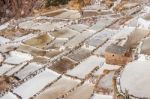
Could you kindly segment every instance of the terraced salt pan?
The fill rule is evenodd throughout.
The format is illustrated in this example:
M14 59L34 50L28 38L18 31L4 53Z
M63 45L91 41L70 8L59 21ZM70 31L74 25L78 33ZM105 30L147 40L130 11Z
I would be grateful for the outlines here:
M150 43L150 37L149 37L145 39L144 39L141 44L139 50L141 54L150 55L150 46L149 41Z
M55 40L46 46L45 45L45 49L61 49L62 46L63 48L63 45L70 39L66 38L56 38Z
M31 34L28 34L24 36L20 37L16 37L14 40L14 42L17 42L27 40L31 38L32 37L34 37L34 34L30 33Z
M74 68L76 63L77 63L77 62L67 57L63 57L63 58L59 60L59 61L55 63L50 67L49 68L59 73L64 73L69 70Z
M64 27L62 26L66 25L66 23L60 22L55 23L47 22L43 23L31 21L27 21L23 22L19 24L19 28L26 29L38 30L45 31L53 31L54 29Z
M55 72L48 69L46 69L46 70L37 75L33 78L27 81L12 91L15 93L16 93L22 97L22 99L28 99L41 90L49 83L56 79L56 78L60 75Z
M127 9L132 9L134 7L138 6L138 3L128 3L124 5L124 8Z
M31 46L27 45L20 45L17 50L20 51L22 51L26 53L29 53L34 56L42 56L51 57L51 58L61 53L63 51L55 50L56 49L49 50L45 50Z
M10 40L1 36L0 37L0 44L6 44L4 43L10 42Z
M68 18L73 19L80 18L81 16L79 12L75 10L69 10L65 12L55 16L55 18L60 18L64 19Z
M116 71L107 71L109 72L103 75L99 77L101 78L99 80L96 88L100 88L97 90L101 90L100 91L105 93L106 92L110 93L108 94L112 93L113 89L113 85L112 81L113 83L113 79L115 72Z
M104 61L104 63L100 69L93 74L98 76L104 74L104 70L111 70L109 71L113 70L116 70L120 68L122 66L114 65L106 64ZM104 60L105 60L105 59L104 58Z
M118 45L125 45L126 42L128 37L130 34L131 33L135 30L135 27L124 27L123 29L119 30L118 29L116 33L114 29L114 33L115 32L109 40L95 51L94 54L104 56L105 49L109 46L109 45L114 44L118 42L121 43ZM123 35L125 36L122 36ZM121 40L123 41L120 41Z
M83 32L84 33L79 34L69 41L63 46L67 47L74 47L81 43L83 41L90 36L96 32L92 30L87 30Z
M93 55L91 56L90 57L86 59L78 65L73 69L67 72L68 75L75 76L79 78L83 78L81 79L85 78L85 76L91 72L95 67L100 66L101 66L101 65L104 61L104 59L100 57Z
M82 24L76 24L68 26L70 28L76 31L81 32L84 30L86 30L89 26Z
M103 18L99 20L99 22L98 20L96 24L89 28L89 29L97 31L99 31L104 28L106 27L115 21L115 19L111 18L112 19L107 18Z
M0 46L0 52L3 53L8 52L13 50L21 44L19 43L13 43L9 44L5 44L2 46Z
M45 45L50 42L55 38L53 37L49 34L44 34L42 35L37 36L39 37L35 37L25 41L24 43L28 45L33 46L40 48L41 48Z
M90 99L91 96L93 92L94 86L94 85L87 82L85 82L82 86L78 87L75 91L72 92L66 97L63 99L80 99L82 96L82 99Z
M127 25L125 26L132 27L137 27L138 23L138 18L140 17L136 17L130 20L125 23Z
M109 38L103 37L105 38L100 38L94 37L96 38L91 38L90 40L86 42L86 44L95 48L99 46L104 44L108 39Z
M1 64L3 65L0 67L0 75L4 75L2 74L14 67L14 65L5 64Z
M123 13L128 13L130 15L137 14L142 8L139 6L135 6L137 7L132 8L132 10L128 9L129 10L124 10Z
M99 91L103 93L107 93L106 92L109 94L112 94L113 87L113 83L112 83L115 71L119 69L121 66L106 64L104 64L99 70L94 73L94 75L100 77L100 79L99 80L96 89L97 87L97 91Z
M56 82L51 86L49 87L38 96L36 96L38 97L34 99L50 99L48 98L52 99L55 99L60 96L64 94L70 90L71 89L77 86L78 83L79 85L80 81L78 80L74 80L64 76Z
M127 36L131 34L133 32L135 32L133 31L137 28L133 27L123 27L125 28L121 28L119 29L117 34L113 37L111 38L114 40L123 39L127 38ZM122 36L123 35L125 36Z
M94 99L113 99L113 97L108 95L104 95L98 94L95 93L93 97L91 98Z
M17 77L22 80L23 79L28 76L28 75L41 68L43 66L34 62L31 63L29 63L26 67L21 70L16 74L14 75Z
M98 10L96 11L101 10L107 9L103 6L104 5L95 4L93 5L88 5L83 8L83 9L88 10ZM100 3L99 0L98 3Z
M39 64L46 64L47 63L49 58L41 56L35 56L33 60L29 61L31 62L35 62Z
M104 56L105 49L110 45L114 43L113 42L112 40L108 40L104 45L100 47L96 50L95 50L94 54Z
M71 19L76 19L81 18L81 14L78 12L79 13L72 14L68 17Z
M11 51L10 54L10 56L6 58L7 59L3 62L10 64L15 64L16 65L30 60L34 58L29 54L24 53L16 51Z
M18 99L17 96L10 92L9 92L2 97L0 98L3 99Z
M6 24L0 25L0 30L2 30L6 29L9 25L9 23L4 23Z
M68 55L68 57L78 62L79 62L84 59L88 57L88 55L89 57L93 49L91 49L85 46L80 47L82 48L76 50L72 53Z
M88 40L87 39L86 43L92 46L96 47L103 44L109 39L117 33L117 31L115 30L106 29L98 33L92 37Z
M8 71L5 75L8 75L9 76L13 74L19 70L27 64L26 62L25 62L21 64L16 66Z
M150 13L150 6L147 5L146 7L145 5L143 11L147 13Z
M63 8L65 9L60 9L53 11L47 12L43 14L41 15L43 15L42 18L43 20L44 18L43 17L47 16L46 17L45 19L49 18L49 17L53 17L57 15L61 14L67 11L67 9Z
M87 17L98 16L100 13L95 10L84 10L83 13L83 17Z
M27 22L23 22L19 24L19 27L25 29L31 29L31 27L35 24L37 24L32 21L25 21Z
M52 32L51 35L57 38L70 38L74 36L79 34L80 33L76 31L68 28L66 27L64 28L63 28L59 30Z

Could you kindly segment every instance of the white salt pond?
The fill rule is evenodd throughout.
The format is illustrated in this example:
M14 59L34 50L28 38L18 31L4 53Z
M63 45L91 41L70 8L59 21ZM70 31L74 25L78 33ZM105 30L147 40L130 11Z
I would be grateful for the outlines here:
M28 61L34 58L29 54L24 53L16 51L11 51L10 54L10 56L6 58L7 59L3 62L10 64L16 64L14 65L18 64Z
M39 91L43 89L46 85L56 79L58 79L56 78L60 75L58 74L57 73L52 71L48 69L46 69L46 70L37 75L33 78L27 81L12 91L15 93L16 93L22 97L22 99L28 99L38 92Z
M91 96L93 92L94 86L94 85L87 82L85 82L82 86L78 87L75 91L72 92L66 97L63 99L80 99L82 96L82 99L90 99Z
M0 37L0 44L4 44L10 42L10 40L1 36Z
M23 67L24 67L24 65L28 64L25 62L19 65L13 67L15 68L13 68L8 71L7 71L6 75L10 76L11 75L18 71Z
M0 75L4 75L2 74L14 67L14 65L5 64L1 64L3 65L0 67Z
M0 99L18 99L17 96L10 92L9 92L2 97Z
M16 74L14 75L16 76L20 79L22 80L23 79L27 76L34 72L35 71L43 67L41 66L43 65L38 64L34 62L33 62L31 63L30 63L22 69Z
M75 76L79 78L85 78L85 76L91 72L94 68L101 65L104 61L104 59L100 57L98 57L94 55L92 56L90 56L90 57L86 59L78 65L73 69L67 72L68 75Z
M92 30L87 30L82 33L77 35L72 39L65 44L65 47L74 47L81 43L83 41L90 36L96 32Z
M128 64L123 71L121 75L120 82L122 91L125 93L125 91L128 91L128 94L131 95L142 98L145 97L149 98L150 96L149 91L150 93L150 86L149 88L150 80L149 76L150 74L150 65L149 67L150 61L148 60L143 61L137 60L139 61L135 61Z
M74 80L70 78L64 76L56 82L51 86L49 87L44 91L40 93L41 94L34 99L49 99L50 96L52 98L50 99L55 99L60 96L64 94L70 90L71 89L77 86L78 83L79 85L80 81L78 80Z
M39 30L44 31L52 31L57 28L63 27L66 23L60 22L55 23L57 22L54 23L48 22L43 23L31 21L26 21L19 24L19 26L20 28L25 29Z
M108 95L104 95L98 94L95 93L93 97L91 98L94 99L113 99L113 97Z
M81 32L87 29L89 26L82 24L73 24L75 25L71 25L68 27L79 32Z

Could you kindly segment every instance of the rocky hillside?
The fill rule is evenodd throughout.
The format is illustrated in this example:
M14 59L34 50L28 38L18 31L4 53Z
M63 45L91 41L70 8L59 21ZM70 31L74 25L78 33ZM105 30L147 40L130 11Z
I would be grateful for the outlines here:
M42 5L43 0L0 0L0 23L3 23L11 18L15 18L28 16L31 15L32 9L35 7L40 5L41 3Z
M7 21L12 18L16 18L29 16L33 14L34 11L38 9L38 10L42 8L42 7L46 8L45 7L53 6L57 7L57 6L66 4L70 3L69 4L70 9L71 7L77 9L82 7L90 3L91 0L1 0L0 3L0 23L3 23ZM50 10L52 9L47 9Z

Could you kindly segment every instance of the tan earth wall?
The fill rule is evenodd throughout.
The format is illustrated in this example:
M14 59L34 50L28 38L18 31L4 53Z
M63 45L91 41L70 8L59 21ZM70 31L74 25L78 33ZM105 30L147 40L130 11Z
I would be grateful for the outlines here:
M130 58L131 57L122 56L124 55L119 55L111 53L105 52L105 56L106 62L107 64L118 65L124 66L127 62L128 64L128 62Z

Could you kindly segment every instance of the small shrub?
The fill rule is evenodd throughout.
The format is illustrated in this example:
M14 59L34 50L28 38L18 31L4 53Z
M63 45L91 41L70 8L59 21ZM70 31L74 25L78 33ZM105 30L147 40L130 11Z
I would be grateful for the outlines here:
M49 6L54 6L63 5L69 3L67 2L71 0L46 0L46 4L47 8Z

